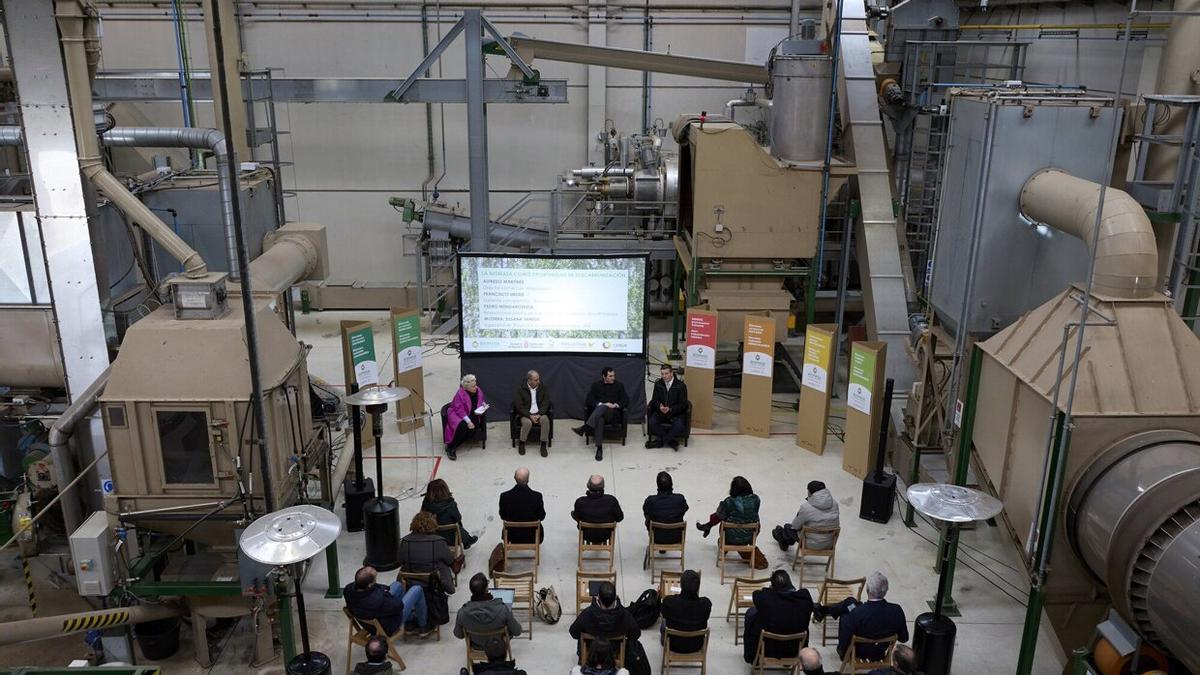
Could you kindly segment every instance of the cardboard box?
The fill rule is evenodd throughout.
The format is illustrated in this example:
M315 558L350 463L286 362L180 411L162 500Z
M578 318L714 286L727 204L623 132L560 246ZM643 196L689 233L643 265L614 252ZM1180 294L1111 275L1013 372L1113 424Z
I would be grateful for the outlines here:
M746 314L759 314L771 317L776 320L775 333L776 339L784 339L788 334L788 318L791 301L791 295L780 288L777 280L773 290L728 289L703 289L700 294L703 302L720 316L717 339L719 343L727 343L740 342L743 337L743 323Z

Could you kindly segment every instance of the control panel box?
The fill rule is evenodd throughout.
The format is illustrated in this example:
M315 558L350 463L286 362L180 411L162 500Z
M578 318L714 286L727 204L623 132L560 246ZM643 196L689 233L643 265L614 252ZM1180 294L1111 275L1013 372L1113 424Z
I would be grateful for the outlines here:
M115 567L113 545L113 534L109 527L107 515L104 511L95 511L69 538L70 550L74 566L78 592L82 596L106 596L114 589Z

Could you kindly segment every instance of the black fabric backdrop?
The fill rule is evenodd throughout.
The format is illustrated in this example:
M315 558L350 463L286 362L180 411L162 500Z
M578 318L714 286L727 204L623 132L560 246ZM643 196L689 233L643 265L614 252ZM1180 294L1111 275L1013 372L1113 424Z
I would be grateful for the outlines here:
M483 388L490 406L488 421L492 423L507 421L518 387L525 386L525 377L528 370L533 369L539 372L543 386L547 388L557 419L583 419L586 395L591 385L600 379L601 369L606 366L615 368L618 382L624 383L630 402L630 424L640 424L645 414L646 403L646 358L642 356L619 356L572 354L550 355L495 355L463 354L460 359L461 376L470 373L476 376L479 386Z

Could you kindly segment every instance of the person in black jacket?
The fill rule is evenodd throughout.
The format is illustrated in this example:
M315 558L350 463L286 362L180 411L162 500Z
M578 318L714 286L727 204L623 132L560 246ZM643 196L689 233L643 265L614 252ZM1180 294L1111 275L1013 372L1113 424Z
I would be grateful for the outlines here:
M588 433L594 437L596 445L596 462L603 459L603 441L605 424L619 423L629 405L629 397L623 384L617 382L614 368L605 366L602 370L602 379L592 385L585 401L585 412L586 420L584 424L572 430L581 437Z
M827 673L824 669L820 653L815 648L809 647L805 647L800 652L801 667L803 675L837 675L833 673Z
M387 661L388 650L386 641L379 637L370 638L364 648L367 661L356 664L353 675L391 675L395 672L391 663Z
M623 512L616 497L604 493L605 481L602 475L592 475L588 481L586 494L576 500L571 516L579 523L620 523L623 519ZM612 531L605 529L594 529L584 527L583 532L583 539L590 544L602 544L607 542Z
M744 661L753 664L762 630L778 634L794 634L807 631L814 604L807 589L795 589L787 572L783 570L777 570L772 574L769 587L755 591L753 595L753 607L748 610L745 617L744 642ZM784 643L773 640L767 643L764 648L765 656L779 658L794 657L797 651L795 643Z
M857 636L866 639L878 639L896 635L899 642L907 642L909 638L907 623L903 608L884 599L888 590L888 579L880 572L876 571L867 577L866 588L868 599L866 603L858 603L853 597L828 607L817 606L814 615L819 622L827 616L839 619L839 636L837 650L838 655L844 658L853 637ZM865 660L878 660L884 656L884 648L877 646L859 648L859 658Z
M583 610L569 628L569 634L578 641L582 634L586 633L595 638L626 638L627 644L639 639L641 631L629 610L621 604L613 584L606 581L601 583L592 604Z
M546 516L543 495L529 487L530 472L526 467L519 467L514 473L515 486L499 496L499 515L502 521L519 522L543 521ZM515 528L509 531L509 541L513 543L530 544L543 532L540 524L536 531L532 528Z
M665 644L665 632L667 628L687 632L704 630L707 626L712 607L710 599L699 596L701 579L699 574L693 570L686 570L681 577L679 594L669 595L661 601L661 610L663 619L662 628ZM674 653L696 653L703 647L703 638L672 638L671 648Z
M457 525L462 539L463 548L468 549L479 539L466 530L462 524L462 517L447 483L442 478L428 482L421 509L434 515L439 526L443 526L452 524ZM451 547L455 544L455 537L453 531L438 531Z
M348 610L355 618L365 621L376 619L387 635L393 635L405 624L413 624L421 634L432 630L428 623L427 605L424 593L420 585L412 584L406 589L402 582L396 580L389 587L376 583L377 572L373 567L365 566L357 571L353 581L344 588L343 595Z
M676 378L672 365L663 363L660 368L661 379L654 384L652 397L649 407L649 416L647 424L648 437L645 448L657 448L666 445L678 451L678 440L685 430L686 412L689 404L686 385Z
M918 670L917 658L914 650L906 644L897 644L893 653L893 663L892 667L885 669L877 669L870 671L869 675L923 675L923 672Z
M661 471L656 475L657 493L646 498L643 504L643 511L648 529L651 521L666 524L671 524L684 522L684 517L689 508L685 496L673 492L673 481L671 475L665 471ZM660 530L655 532L655 543L662 544L678 544L682 540L683 530Z
M548 392L541 382L539 373L534 369L527 372L525 384L517 389L513 404L519 422L518 451L521 456L527 451L525 445L529 435L534 426L538 427L540 438L540 456L548 457L547 445L550 438L550 413L551 405Z

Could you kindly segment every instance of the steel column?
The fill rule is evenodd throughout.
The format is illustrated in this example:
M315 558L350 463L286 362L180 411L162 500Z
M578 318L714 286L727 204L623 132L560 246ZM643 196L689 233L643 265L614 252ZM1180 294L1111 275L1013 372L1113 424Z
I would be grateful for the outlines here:
M479 9L466 9L463 16L465 42L467 111L471 232L470 251L485 252L489 249L489 224L490 220L488 170L486 105L484 95L484 54L482 48L482 17Z

